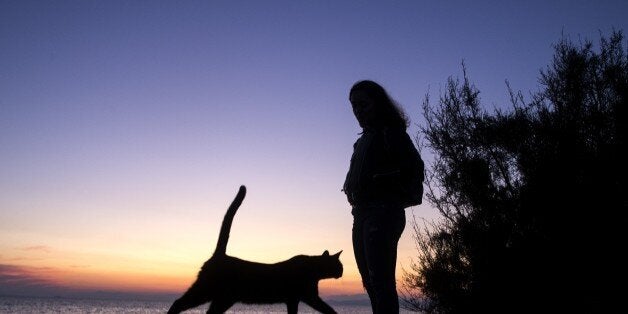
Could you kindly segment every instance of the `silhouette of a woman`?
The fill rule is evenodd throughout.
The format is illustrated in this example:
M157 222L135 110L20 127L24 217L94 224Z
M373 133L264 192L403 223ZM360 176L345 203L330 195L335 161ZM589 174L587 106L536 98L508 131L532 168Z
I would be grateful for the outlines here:
M399 307L395 278L395 271L397 255L397 244L406 224L404 208L415 204L408 204L404 197L404 188L406 181L410 180L412 171L423 171L423 163L418 152L406 131L408 123L406 116L390 97L383 87L375 82L366 80L355 83L350 92L349 99L356 118L363 131L354 145L354 150L343 189L352 208L353 222L352 238L355 257L362 281L370 299L373 313L398 313Z

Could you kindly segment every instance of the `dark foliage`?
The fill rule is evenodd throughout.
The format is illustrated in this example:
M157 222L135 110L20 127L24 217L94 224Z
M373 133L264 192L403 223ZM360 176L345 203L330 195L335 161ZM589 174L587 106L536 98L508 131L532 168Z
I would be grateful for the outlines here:
M434 153L434 162L428 167L426 200L442 213L443 219L434 223L414 224L418 258L404 277L406 307L434 313L541 312L599 313L612 309L622 299L613 287L622 284L624 277L621 234L628 203L626 199L626 114L628 95L628 58L622 44L623 34L618 30L609 39L602 37L597 52L590 42L575 44L565 39L557 44L552 62L540 75L541 90L527 103L522 96L511 91L512 110L490 112L482 109L478 90L470 83L465 70L463 80L450 79L437 104L433 105L427 96L423 105L426 124L421 131L426 147Z

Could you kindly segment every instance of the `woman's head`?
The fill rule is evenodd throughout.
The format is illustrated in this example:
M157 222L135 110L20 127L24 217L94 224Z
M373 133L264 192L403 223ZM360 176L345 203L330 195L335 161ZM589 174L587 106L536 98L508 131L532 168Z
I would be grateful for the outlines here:
M353 111L361 127L366 128L400 127L404 129L407 128L408 122L404 113L390 97L383 87L374 81L364 80L354 84L350 91L349 98L352 105Z

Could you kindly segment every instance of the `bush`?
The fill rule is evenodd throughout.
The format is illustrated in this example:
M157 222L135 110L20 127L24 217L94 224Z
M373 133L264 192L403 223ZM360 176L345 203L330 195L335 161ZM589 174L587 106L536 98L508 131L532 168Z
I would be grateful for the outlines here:
M426 200L444 216L436 223L414 224L418 258L404 276L405 304L407 308L429 312L449 313L554 311L603 312L620 302L611 286L623 272L619 251L623 246L619 232L624 224L623 214L628 204L622 196L626 191L626 114L628 94L628 58L622 45L623 34L617 30L609 39L602 37L597 52L590 41L577 45L565 39L556 44L553 63L540 73L541 90L528 102L518 93L511 92L512 109L507 111L496 110L490 113L482 108L478 91L469 81L465 67L462 81L450 78L445 91L435 106L427 96L422 106L426 121L419 135L425 139L425 147L434 153L434 162L427 167Z

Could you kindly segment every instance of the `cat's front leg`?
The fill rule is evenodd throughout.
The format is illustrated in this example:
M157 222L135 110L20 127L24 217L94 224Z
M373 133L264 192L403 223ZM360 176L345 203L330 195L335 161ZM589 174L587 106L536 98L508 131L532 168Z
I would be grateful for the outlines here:
M288 314L294 314L298 313L298 305L299 301L297 300L293 300L295 301L290 301L286 302L287 306Z
M337 313L333 308L320 298L320 297L316 296L316 297L307 298L303 300L304 302L314 309L322 313L327 314L333 314Z

